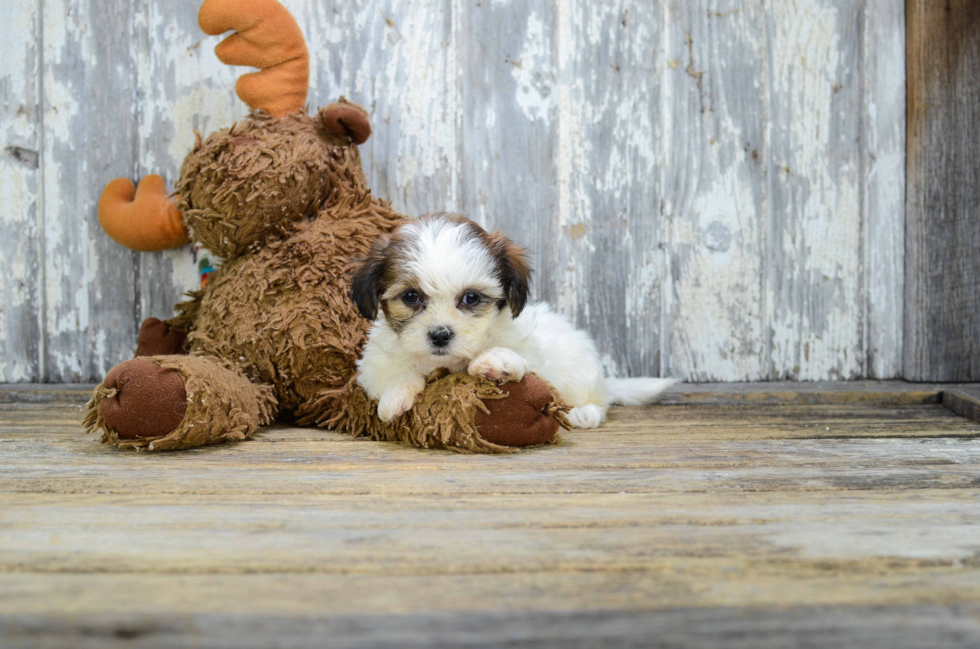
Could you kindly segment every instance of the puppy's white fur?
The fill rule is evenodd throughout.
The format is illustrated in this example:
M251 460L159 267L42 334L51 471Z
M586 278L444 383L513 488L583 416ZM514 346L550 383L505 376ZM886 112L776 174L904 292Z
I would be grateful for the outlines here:
M456 215L431 215L402 226L390 241L381 242L355 276L354 297L365 316L377 315L378 305L385 312L374 320L360 361L358 381L370 397L379 400L379 418L389 422L409 410L425 384L425 377L436 368L463 371L501 381L520 380L526 372L534 372L553 385L572 409L568 420L578 428L595 428L604 421L610 403L639 405L653 402L675 380L649 378L605 379L598 352L590 337L542 302L524 307L529 271L522 250L498 234L489 235L475 224ZM452 331L452 340L443 347L435 346L429 333L438 330ZM475 308L465 305L463 295L477 294L480 300ZM408 305L404 299L413 290L424 304Z

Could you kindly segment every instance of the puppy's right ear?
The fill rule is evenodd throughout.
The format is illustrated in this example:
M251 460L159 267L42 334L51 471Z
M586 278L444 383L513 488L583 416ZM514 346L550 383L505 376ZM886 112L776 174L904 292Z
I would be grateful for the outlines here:
M390 243L388 237L380 237L372 246L371 250L354 272L352 280L351 298L361 315L366 319L373 320L377 317L380 299L385 287L383 283L387 265L387 249Z

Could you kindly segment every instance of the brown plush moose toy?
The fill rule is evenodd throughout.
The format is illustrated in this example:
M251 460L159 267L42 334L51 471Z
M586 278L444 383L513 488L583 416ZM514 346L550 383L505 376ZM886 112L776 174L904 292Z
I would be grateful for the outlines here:
M127 178L109 182L99 203L99 218L106 232L120 244L142 251L175 247L193 238L225 261L204 287L176 307L178 315L165 323L152 318L142 323L136 357L111 369L88 405L84 424L89 431L101 430L103 442L136 449L172 450L247 438L258 428L287 413L302 425L318 424L356 435L426 447L476 452L505 452L516 447L553 442L566 410L549 385L535 376L501 386L463 374L433 374L413 409L389 425L376 418L376 406L356 384L356 364L368 325L349 300L350 276L358 257L367 253L373 240L390 232L406 218L368 190L357 147L372 133L366 111L343 99L309 115L305 109L309 70L308 50L294 18L275 0L205 0L197 17L203 31L212 35L236 31L215 49L222 62L261 68L240 78L235 90L253 110L248 119L198 140L183 165L172 203L159 176L144 177L137 190Z

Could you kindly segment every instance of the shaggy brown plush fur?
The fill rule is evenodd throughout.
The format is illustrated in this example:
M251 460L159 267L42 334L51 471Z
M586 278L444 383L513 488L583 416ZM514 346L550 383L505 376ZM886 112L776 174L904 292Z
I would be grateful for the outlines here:
M300 113L274 119L266 114L253 112L249 119L214 133L202 142L199 134L193 151L185 160L177 186L177 204L194 239L219 256L229 258L243 253L248 246L283 236L294 222L309 218L332 192L340 194L355 187L365 187L358 150L345 139L331 133L323 126L328 113L322 110L316 118Z
M434 376L413 409L393 425L384 424L376 417L376 406L355 383L356 363L369 325L349 298L351 274L358 257L365 255L376 238L389 233L407 218L369 193L353 137L336 135L337 124L353 124L364 135L363 110L342 100L313 116L297 113L276 120L260 112L197 143L183 165L176 198L195 239L227 258L205 287L177 307L178 315L166 323L148 322L140 333L141 349L189 352L190 356L153 356L114 368L114 386L100 385L88 407L86 428L103 430L103 442L149 450L175 449L246 438L282 410L296 415L299 423L331 426L352 434L428 447L474 452L506 452L517 446L554 441L565 410L557 396L536 377L528 377L513 396L489 382L464 375ZM146 360L178 373L186 391L186 413L170 432L140 423L141 408L118 395L139 388L142 401L157 380L158 399L176 413L181 393L173 384L173 374L147 372ZM511 428L486 425L489 402ZM489 439L481 435L477 414L492 433ZM533 401L530 394L546 394L545 400Z
M175 450L229 441L238 441L249 437L259 426L272 422L277 411L275 398L270 387L253 384L231 365L212 358L188 356L162 356L128 361L119 367L124 367L128 363L152 362L164 369L175 370L184 381L186 412L179 424L171 432L159 436L128 439L106 424L103 414L103 400L115 398L128 387L124 384L118 388L107 388L104 384L97 387L83 423L88 432L102 429L102 442L140 450Z

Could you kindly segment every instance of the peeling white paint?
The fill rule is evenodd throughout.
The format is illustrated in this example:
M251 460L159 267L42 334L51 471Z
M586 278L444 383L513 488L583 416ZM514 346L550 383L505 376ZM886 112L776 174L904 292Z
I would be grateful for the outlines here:
M900 369L904 238L904 29L901 8L883 1L831 3L824 0L792 0L780 3L682 3L488 1L484 3L285 0L307 38L311 54L311 109L344 95L368 108L375 134L361 150L374 191L410 214L457 208L531 246L538 265L538 291L595 334L608 368L620 374L669 372L693 380L816 379L895 376ZM247 110L234 94L234 79L246 69L222 66L212 52L220 37L205 37L196 26L197 3L140 3L45 0L42 169L32 170L0 152L0 224L6 244L18 232L14 253L0 256L0 370L5 381L33 378L92 380L130 352L139 318L167 315L181 292L199 283L190 249L134 256L104 238L91 221L102 184L115 177L160 173L172 184L197 129L205 134L244 116ZM40 147L40 115L17 111L15 103L31 96L37 76L26 66L0 72L0 146ZM36 2L14 0L11 19L0 27L2 60L17 60L33 42ZM91 128L109 110L120 141L109 142ZM107 20L127 19L132 36L93 24L96 9ZM133 92L108 103L107 91L131 83ZM10 355L34 331L27 355Z

